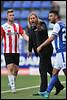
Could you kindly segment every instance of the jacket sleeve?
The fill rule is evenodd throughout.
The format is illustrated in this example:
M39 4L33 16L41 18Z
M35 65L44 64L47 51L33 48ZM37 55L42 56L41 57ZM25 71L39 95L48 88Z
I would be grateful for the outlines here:
M32 52L33 44L32 38L32 34L30 32L29 35L29 43L28 48L29 52Z

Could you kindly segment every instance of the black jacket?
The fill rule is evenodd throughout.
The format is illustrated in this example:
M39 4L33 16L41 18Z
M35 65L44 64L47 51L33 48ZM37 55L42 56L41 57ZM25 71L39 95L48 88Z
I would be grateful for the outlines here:
M29 52L32 52L32 49L34 49L35 55L38 56L38 54L36 50L37 47L45 41L48 37L48 30L46 25L45 22L41 21L40 20L41 28L42 26L41 30L37 30L37 27L34 28L30 27L32 28L28 28L29 38L29 49L28 47ZM43 55L41 54L46 55L50 55L48 54L52 55L53 49L53 47L51 43L50 44L41 50L40 54Z

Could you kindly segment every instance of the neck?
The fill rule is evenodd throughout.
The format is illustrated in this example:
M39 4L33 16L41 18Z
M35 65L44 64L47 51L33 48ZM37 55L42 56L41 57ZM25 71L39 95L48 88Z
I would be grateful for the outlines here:
M13 25L15 23L13 22L8 21L8 24Z
M57 18L55 22L58 22L60 20L58 19Z

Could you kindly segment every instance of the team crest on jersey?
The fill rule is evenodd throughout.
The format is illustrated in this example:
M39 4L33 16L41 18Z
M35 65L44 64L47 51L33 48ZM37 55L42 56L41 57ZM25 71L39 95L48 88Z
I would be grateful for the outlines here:
M11 32L11 30L8 30L7 33L7 35L17 35L19 33L15 32Z

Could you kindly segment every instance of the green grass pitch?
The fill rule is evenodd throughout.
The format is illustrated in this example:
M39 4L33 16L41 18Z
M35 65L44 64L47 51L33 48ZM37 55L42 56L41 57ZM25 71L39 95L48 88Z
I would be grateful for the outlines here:
M7 75L1 75L1 99L45 99L43 97L39 96L33 96L33 94L38 92L39 90L40 81L40 77L37 75L38 76L34 75L36 76L32 75L23 75L25 76L21 75L18 75L17 77L16 84L16 88L17 92L15 94L11 93L8 87L8 82ZM63 76L59 76L60 81L61 81L65 88L64 87L64 91L63 89L57 96L54 95L55 91L55 89L54 87L49 97L49 99L62 99L66 98L66 79L64 75ZM48 75L48 80L49 82L50 78Z

